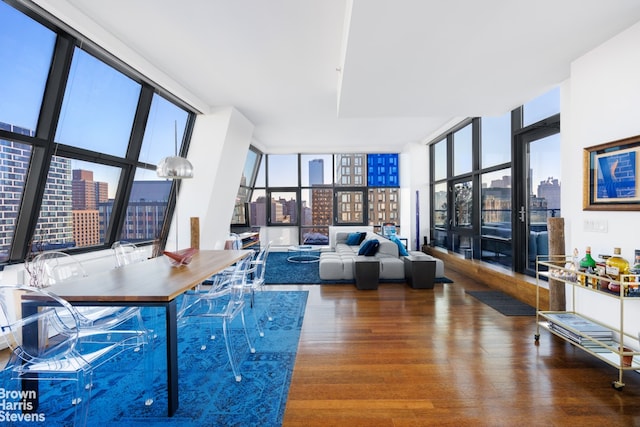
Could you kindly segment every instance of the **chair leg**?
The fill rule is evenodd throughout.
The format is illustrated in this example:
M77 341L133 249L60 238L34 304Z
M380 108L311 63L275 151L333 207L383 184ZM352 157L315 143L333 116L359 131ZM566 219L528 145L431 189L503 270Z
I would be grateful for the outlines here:
M240 310L241 319L244 333L247 343L252 354L256 352L255 347L253 346L248 333L246 326L245 318L244 314L244 310L242 310L241 312Z
M252 315L254 320L260 337L264 337L264 331L259 321L255 308L255 294L253 289L251 290L250 299L250 307Z
M235 359L234 355L232 339L229 335L227 318L224 318L222 328L223 326L223 333L225 341L225 344L233 374L237 382L241 382L242 378L237 368Z
M71 402L74 406L74 426L78 426L82 427L86 426L88 417L89 404L91 396L92 374L90 370L87 374L80 372L76 386L75 395Z
M145 406L151 406L154 402L153 386L155 373L154 352L154 338L158 335L152 331L149 331L147 342L143 346L144 369L145 383L145 391L144 402Z
M266 312L268 321L273 321L273 317L270 310L269 305L268 303L264 305L266 306L265 311ZM261 293L265 293L261 285L259 289Z

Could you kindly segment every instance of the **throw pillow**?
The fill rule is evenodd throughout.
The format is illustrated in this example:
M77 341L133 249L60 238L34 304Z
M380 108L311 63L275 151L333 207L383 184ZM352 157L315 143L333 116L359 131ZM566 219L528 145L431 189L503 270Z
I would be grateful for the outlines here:
M360 236L358 244L359 245L366 239L367 233L365 232L360 232Z
M378 239L372 239L366 241L362 243L359 250L358 255L370 256L374 256L378 249L380 244Z
M407 250L404 245L399 239L397 236L391 236L390 235L389 240L393 241L398 247L400 256L407 256L409 255Z
M355 246L360 245L361 241L361 233L357 232L355 232L349 234L346 241L346 244L350 246Z

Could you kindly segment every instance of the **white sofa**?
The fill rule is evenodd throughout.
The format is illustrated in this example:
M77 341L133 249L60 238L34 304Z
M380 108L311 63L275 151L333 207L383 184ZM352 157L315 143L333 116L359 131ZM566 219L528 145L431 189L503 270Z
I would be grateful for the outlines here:
M354 280L354 265L361 245L346 245L347 239L351 231L337 231L335 235L335 239L332 243L333 251L321 253L319 265L319 275L322 280ZM401 280L405 278L404 257L400 256L399 249L396 243L368 230L364 241L376 239L381 243L374 257L379 261L379 279L384 280ZM436 261L436 270L435 277L444 277L444 266L442 261L421 252L412 251L408 253L413 257Z

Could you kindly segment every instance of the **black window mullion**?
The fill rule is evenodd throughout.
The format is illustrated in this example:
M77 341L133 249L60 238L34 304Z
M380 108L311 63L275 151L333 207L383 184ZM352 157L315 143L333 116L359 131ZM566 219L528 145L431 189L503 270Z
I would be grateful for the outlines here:
M119 239L123 225L127 218L127 207L133 185L136 170L135 163L139 157L140 153L153 96L153 89L144 83L141 89L127 151L125 158L131 162L124 167L118 185L118 191L114 198L110 221L105 232L105 244L109 246Z
M25 259L30 250L30 244L39 216L50 164L51 158L55 151L53 142L57 121L61 108L74 47L72 38L58 34L56 41L49 74L43 95L43 99L36 131L36 140L40 139L46 141L46 145L32 144L32 154L19 211L16 221L14 236L9 256L9 262L21 261Z

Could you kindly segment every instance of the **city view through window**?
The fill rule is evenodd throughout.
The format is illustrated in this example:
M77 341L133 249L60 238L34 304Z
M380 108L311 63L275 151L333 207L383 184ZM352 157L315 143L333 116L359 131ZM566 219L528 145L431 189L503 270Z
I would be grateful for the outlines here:
M238 197L233 223L252 227L263 226L296 226L299 230L299 242L288 242L293 245L299 243L324 245L328 243L328 230L330 225L371 225L377 227L384 223L390 222L398 224L400 211L399 188L399 156L395 154L321 154L315 155L301 154L297 155L265 155L256 169L246 164ZM249 155L246 162L257 161L256 156ZM255 182L255 187L249 187L250 182ZM255 177L249 172L255 170ZM246 211L246 217L241 213Z
M185 155L194 114L176 99L120 64L106 62L98 47L43 25L36 16L31 17L0 1L0 115L0 261L21 261L32 251L63 248L84 248L108 245L119 239L138 243L161 239L173 188L173 181L158 178L154 169L162 158L176 154Z

